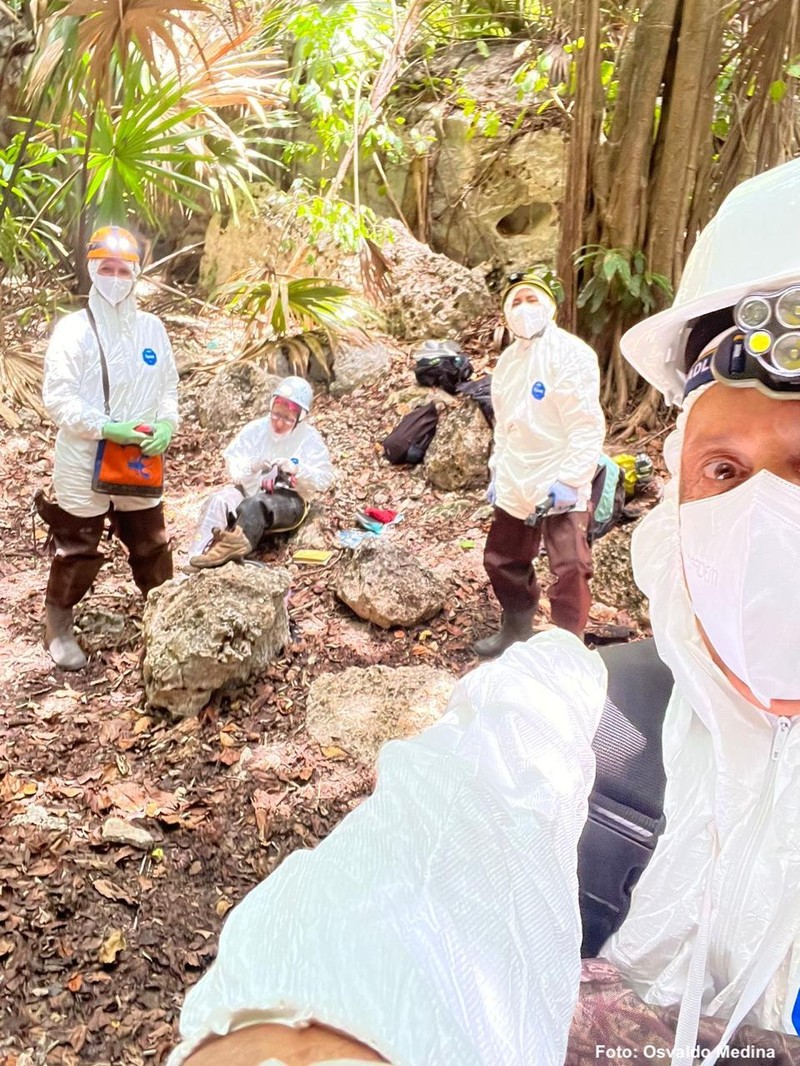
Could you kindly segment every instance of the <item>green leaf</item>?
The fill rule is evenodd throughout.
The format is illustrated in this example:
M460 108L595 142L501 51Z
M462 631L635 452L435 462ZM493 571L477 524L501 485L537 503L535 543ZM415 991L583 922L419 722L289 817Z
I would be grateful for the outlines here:
M770 98L773 102L780 103L786 94L788 86L784 80L777 80L772 82L769 88L769 94Z

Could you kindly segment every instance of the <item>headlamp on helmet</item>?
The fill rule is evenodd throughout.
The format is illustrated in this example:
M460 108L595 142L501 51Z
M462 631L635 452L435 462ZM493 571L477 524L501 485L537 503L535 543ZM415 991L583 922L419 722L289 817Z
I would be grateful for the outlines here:
M719 381L733 385L755 387L766 394L779 398L796 397L800 390L800 286L795 285L777 292L749 294L741 299L734 309L734 320L737 327L719 345L711 361L713 376Z
M129 231L118 226L113 225L99 228L90 237L87 247L87 260L117 259L138 265L140 259L138 241Z
M518 271L508 275L506 286L502 295L501 304L503 308L509 295L515 288L523 286L531 287L540 291L551 301L555 308L557 304L555 293L549 284L537 273L533 271Z

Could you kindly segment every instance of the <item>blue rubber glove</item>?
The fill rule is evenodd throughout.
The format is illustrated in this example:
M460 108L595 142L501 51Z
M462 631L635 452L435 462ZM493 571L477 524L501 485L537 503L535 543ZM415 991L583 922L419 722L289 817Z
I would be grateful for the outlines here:
M486 491L486 500L490 505L495 506L496 504L496 489L495 480L492 479Z
M155 423L152 435L142 443L141 448L143 454L149 456L156 456L162 454L168 447L170 443L175 429L170 421L162 420Z
M551 486L548 491L548 495L552 496L554 502L552 512L554 514L564 513L570 510L576 505L578 498L578 490L571 486L556 480Z

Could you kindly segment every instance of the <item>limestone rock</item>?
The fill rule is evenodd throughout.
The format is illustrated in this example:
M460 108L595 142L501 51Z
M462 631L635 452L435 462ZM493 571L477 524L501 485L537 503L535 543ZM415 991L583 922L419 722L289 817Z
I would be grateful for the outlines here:
M280 381L280 377L269 374L261 368L249 362L234 362L220 369L198 398L198 415L201 426L218 431L226 431L239 428L253 419L266 415L273 392Z
M359 387L375 383L385 377L389 369L391 358L391 351L387 344L379 340L372 340L360 346L342 341L337 344L334 357L334 378L330 385L330 391L333 396L340 396L353 391Z
M394 235L394 242L382 250L391 264L392 293L386 304L387 325L392 335L410 341L415 340L453 338L495 306L480 270L469 269L433 251L426 245L418 241L398 222L391 220L386 223Z
M365 668L352 667L335 674L325 674L315 679L309 689L306 716L306 727L310 737L323 747L337 746L363 762L373 763L382 745L389 740L413 736L439 719L446 706L456 680L455 676L428 666L408 667L390 667L378 665Z
M109 817L103 824L101 834L103 840L110 843L125 844L143 850L148 850L156 844L154 838L146 829L134 825L124 819L117 817Z
M423 467L426 477L436 487L447 491L471 489L488 484L488 461L492 443L492 432L477 404L471 401L466 401L439 420L436 433L424 459Z
M149 704L183 716L199 711L216 690L243 682L277 656L286 644L289 632L285 596L290 584L290 575L283 569L230 563L218 569L210 569L168 581L148 595L143 618L144 661L143 666L145 693Z
M364 541L341 566L337 580L336 595L359 616L384 628L395 626L412 626L428 620L438 613L444 604L445 590L439 578L410 555L407 549L386 539L380 538Z
M592 584L592 599L605 604L613 604L618 609L625 610L639 624L649 625L649 608L647 599L635 584L631 562L630 549L631 536L636 523L615 528L594 544L592 550L594 573Z

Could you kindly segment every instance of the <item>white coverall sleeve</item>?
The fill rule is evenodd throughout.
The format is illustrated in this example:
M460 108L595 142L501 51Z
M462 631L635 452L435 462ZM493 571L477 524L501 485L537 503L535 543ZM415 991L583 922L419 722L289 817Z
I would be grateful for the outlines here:
M591 741L604 704L606 677L603 661L569 633L554 630L513 646L498 661L478 668L458 683L442 721L411 740L390 742L381 750L377 789L314 851L296 852L234 909L223 928L216 963L187 996L181 1019L182 1043L167 1064L178 1066L205 1037L258 1021L315 1019L370 1045L396 1066L562 1066L579 982L581 929L577 898L576 851L594 775Z
M591 350L581 345L582 350L575 350L566 358L559 359L557 383L558 398L567 440L564 460L559 471L557 480L578 489L590 485L600 459L606 432L605 420L599 399L600 379L597 358Z
M163 350L165 354L164 385L163 392L159 403L157 419L169 421L172 425L173 429L177 429L179 423L178 404L178 385L179 377L173 351L167 334L162 325L163 337Z
M313 427L309 427L309 432L303 441L296 457L298 460L295 489L304 500L308 501L325 492L333 482L335 473L327 446L321 436Z
M262 459L263 446L262 439L263 433L260 422L251 422L244 426L223 453L229 477L234 484L242 484L248 494L257 491L259 478L257 473L252 472L252 465L255 460Z
M77 314L68 316L57 324L50 340L45 357L44 376L42 392L43 402L48 415L58 427L67 429L83 439L101 440L103 427L109 420L109 416L102 407L95 406L84 398L81 387L87 361L93 354L85 350L81 342L83 332Z

